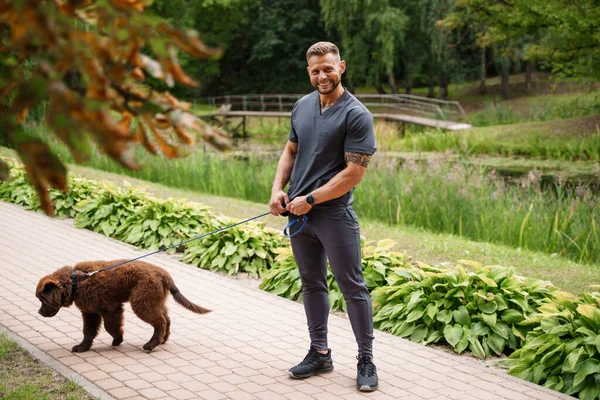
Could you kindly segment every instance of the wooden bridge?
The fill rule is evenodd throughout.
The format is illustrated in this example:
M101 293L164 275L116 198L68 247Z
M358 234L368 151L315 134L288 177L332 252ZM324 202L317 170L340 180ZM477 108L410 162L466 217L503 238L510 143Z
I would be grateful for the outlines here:
M393 95L354 94L371 111L375 119L382 119L400 123L403 127L407 124L413 124L432 128L448 130L460 130L472 128L470 124L460 121L468 119L460 103L405 94ZM242 95L215 97L207 99L208 103L216 107L220 107L217 112L201 115L200 117L219 122L225 126L232 134L247 137L246 119L250 117L267 118L290 118L294 103L304 95L272 94L274 95ZM232 123L232 119L241 119L236 126Z

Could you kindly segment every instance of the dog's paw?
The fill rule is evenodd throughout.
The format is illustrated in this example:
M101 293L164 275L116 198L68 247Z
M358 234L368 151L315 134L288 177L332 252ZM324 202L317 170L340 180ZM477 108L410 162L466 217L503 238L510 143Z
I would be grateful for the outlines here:
M114 338L112 342L112 346L118 346L123 342L123 338L121 337L119 338Z
M72 352L79 353L85 352L89 350L91 346L87 346L80 344L78 345L77 345L72 348Z
M147 343L143 346L143 349L149 352L153 350L157 345L157 343L155 343L152 341L151 341Z

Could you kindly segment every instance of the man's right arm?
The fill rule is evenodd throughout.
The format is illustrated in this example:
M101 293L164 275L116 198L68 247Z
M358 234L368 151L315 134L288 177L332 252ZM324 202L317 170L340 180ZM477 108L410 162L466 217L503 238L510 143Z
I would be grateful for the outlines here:
M288 204L289 200L288 195L283 190L290 180L291 174L295 161L298 148L298 144L290 141L288 141L278 163L276 174L273 184L270 202L270 208L271 214L277 216L284 212L286 208L282 207L282 203Z

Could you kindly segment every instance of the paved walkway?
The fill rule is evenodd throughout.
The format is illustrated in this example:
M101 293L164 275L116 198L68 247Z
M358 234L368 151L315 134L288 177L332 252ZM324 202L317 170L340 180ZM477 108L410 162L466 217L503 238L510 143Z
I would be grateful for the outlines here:
M302 305L241 284L231 279L178 262L175 258L161 253L145 259L168 270L183 293L195 303L215 310L208 315L195 315L168 299L173 330L169 342L149 354L140 349L151 335L151 327L140 321L126 306L125 341L120 347L110 347L111 337L102 329L90 352L75 354L69 350L82 339L81 318L76 307L61 310L54 318L43 318L37 314L39 303L34 294L39 278L64 265L72 265L80 261L131 258L144 254L125 244L92 232L75 228L69 220L57 220L0 201L0 328L60 372L77 380L93 395L107 399L330 399L334 398L347 399L557 399L568 397L509 376L504 371L467 356L459 356L423 346L382 332L376 332L375 353L380 379L380 391L364 394L355 390L356 346L349 322L344 318L332 315L330 319L330 340L336 369L333 373L301 381L289 378L286 372L289 367L303 358L308 348L308 334Z

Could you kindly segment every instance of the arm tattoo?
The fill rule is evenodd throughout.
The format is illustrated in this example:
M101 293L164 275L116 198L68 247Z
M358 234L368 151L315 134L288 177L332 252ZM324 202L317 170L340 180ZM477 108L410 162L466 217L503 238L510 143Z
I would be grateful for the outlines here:
M361 166L367 168L371 158L371 155L362 153L346 152L345 155L345 159L347 163L353 163Z

